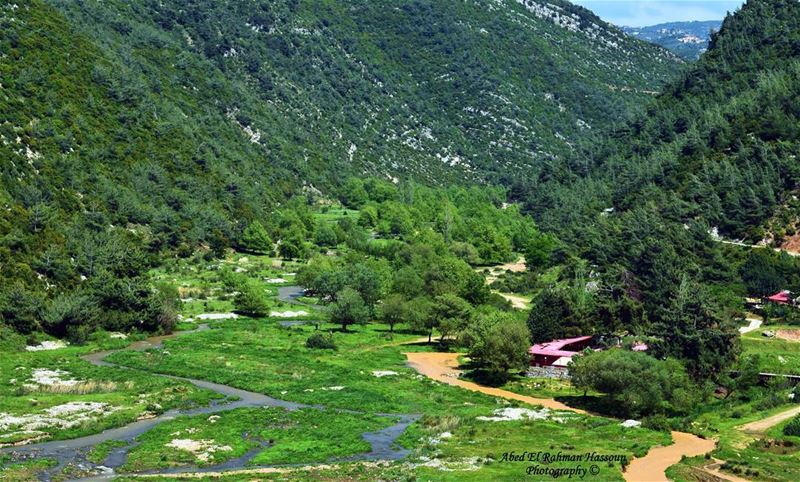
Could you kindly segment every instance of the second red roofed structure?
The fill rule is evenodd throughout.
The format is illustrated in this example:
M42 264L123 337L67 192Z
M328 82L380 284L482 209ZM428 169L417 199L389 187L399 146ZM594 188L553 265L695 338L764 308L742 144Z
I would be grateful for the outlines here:
M792 301L791 296L791 292L787 290L784 290L771 296L767 297L768 301L780 304L790 304Z

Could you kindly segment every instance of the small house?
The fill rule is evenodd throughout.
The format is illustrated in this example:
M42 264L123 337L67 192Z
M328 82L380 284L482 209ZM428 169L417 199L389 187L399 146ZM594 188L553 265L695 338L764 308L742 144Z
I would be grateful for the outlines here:
M567 367L573 356L592 345L593 336L584 336L574 338L554 340L551 341L533 345L529 350L531 366L542 367L548 366L563 367Z
M775 294L766 298L767 301L772 302L778 304L787 305L792 303L791 292L787 290L783 290Z

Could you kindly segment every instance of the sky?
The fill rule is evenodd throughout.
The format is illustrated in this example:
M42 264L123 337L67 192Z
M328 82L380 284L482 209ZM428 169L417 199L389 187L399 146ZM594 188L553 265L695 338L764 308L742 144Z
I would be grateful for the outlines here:
M704 1L690 0L572 0L573 3L581 5L593 11L604 20L620 26L640 27L675 21L706 20L722 20L728 11L734 12L745 0L708 0Z

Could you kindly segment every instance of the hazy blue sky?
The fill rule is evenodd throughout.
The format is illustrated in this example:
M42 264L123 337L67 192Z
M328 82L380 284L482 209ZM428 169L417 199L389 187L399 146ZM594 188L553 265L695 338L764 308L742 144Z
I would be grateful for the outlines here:
M734 11L745 2L741 0L709 0L703 1L691 0L573 0L573 3L579 4L593 11L605 20L615 24L638 27L673 21L704 20L719 20L723 19L727 11Z

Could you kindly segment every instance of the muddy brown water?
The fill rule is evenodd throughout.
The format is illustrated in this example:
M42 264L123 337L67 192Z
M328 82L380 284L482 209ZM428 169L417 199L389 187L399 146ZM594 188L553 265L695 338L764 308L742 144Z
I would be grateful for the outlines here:
M424 375L441 382L497 397L514 400L558 410L566 410L579 413L587 413L552 399L535 398L496 388L485 386L459 378L460 373L457 353L406 353L409 365ZM665 470L670 466L679 462L683 456L690 457L704 454L715 449L715 441L701 438L689 433L672 432L673 445L652 448L646 456L634 459L623 476L627 482L652 482L667 481Z
M277 399L269 396L203 380L149 372L154 375L190 383L198 387L210 390L224 397L207 406L181 410L173 409L153 418L135 421L127 425L80 438L52 441L0 449L0 454L10 454L13 460L55 459L58 465L40 473L39 480L49 481L70 464L80 472L94 475L73 479L86 481L111 479L118 475L113 471L125 463L128 453L137 445L136 438L154 427L180 416L213 414L240 408L279 407L289 410L305 408L325 410L323 406L313 406ZM396 423L379 431L362 433L362 438L370 444L371 450L366 453L338 460L333 462L396 460L406 457L410 451L397 446L396 440L420 415L377 414L381 416L396 418ZM215 465L202 467L184 466L145 473L171 475L185 473L217 473L230 470L281 467L302 467L302 464L289 466L278 465L268 466L250 465L250 461L269 445L263 441L259 446L240 457ZM123 349L140 351L161 348L165 340L209 329L208 324L201 324L195 330L164 336L153 337L132 344ZM93 463L87 460L86 455L91 448L107 441L125 442L125 446L113 449L102 463ZM97 366L128 368L105 361L106 357L121 350L111 350L84 355L82 359Z

